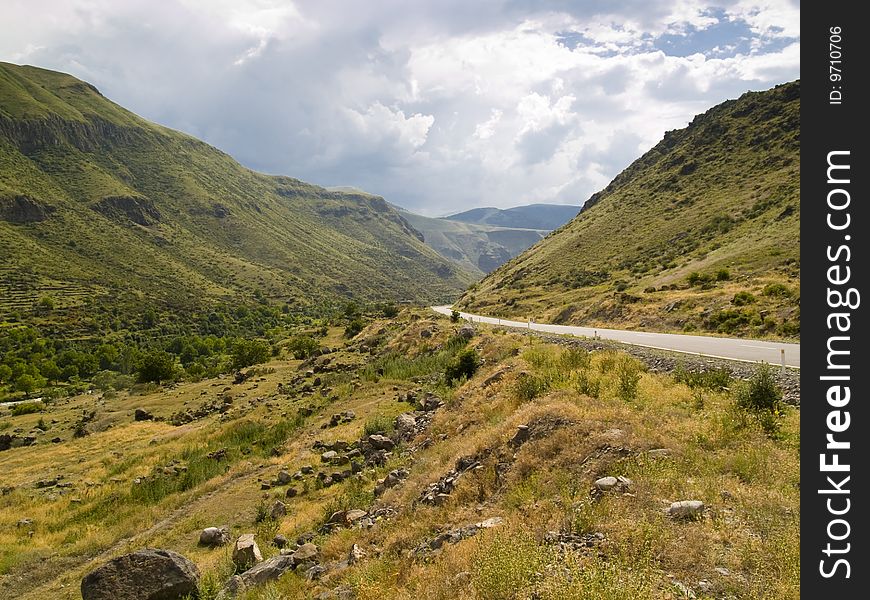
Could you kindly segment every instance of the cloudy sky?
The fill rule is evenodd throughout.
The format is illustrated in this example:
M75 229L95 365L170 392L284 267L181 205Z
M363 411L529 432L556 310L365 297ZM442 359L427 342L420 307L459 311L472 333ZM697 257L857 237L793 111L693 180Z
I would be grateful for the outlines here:
M297 177L316 184L357 186L420 213L440 215L478 206L506 207L535 202L580 204L659 139L666 130L685 126L693 115L748 90L761 90L799 77L799 2L787 0L656 1L646 0L415 0L4 0L0 25L0 60L69 72L96 85L109 98L147 118L206 140L255 170Z

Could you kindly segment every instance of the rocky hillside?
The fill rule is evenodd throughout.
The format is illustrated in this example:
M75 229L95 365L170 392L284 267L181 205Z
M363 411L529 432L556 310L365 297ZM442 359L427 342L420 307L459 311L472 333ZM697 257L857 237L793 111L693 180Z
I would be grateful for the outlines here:
M471 288L458 304L465 310L496 316L531 317L538 321L670 331L698 331L757 337L795 338L799 336L800 261L799 132L800 84L794 81L765 92L751 92L717 106L696 117L686 129L668 132L662 141L622 172L603 190L592 196L575 219Z
M337 299L433 301L455 297L472 277L425 245L417 231L382 198L363 194L334 192L287 177L267 176L244 168L226 154L187 135L150 123L106 99L91 85L64 74L31 67L0 63L0 282L0 318L14 314L26 318L46 296L56 314L92 314L100 305L115 313L152 304L179 313L217 301L272 300L299 307Z
M295 360L286 347L270 361L230 376L156 386L111 387L24 409L0 407L0 467L4 473L0 503L0 596L24 600L137 599L142 597L265 600L280 598L356 599L413 598L660 600L686 597L792 599L799 595L799 410L773 402L763 409L753 399L777 396L763 374L749 383L737 381L727 368L649 365L613 349L552 344L495 329L452 322L428 312L406 310L396 318L375 320L350 341L336 327L328 331L311 359Z

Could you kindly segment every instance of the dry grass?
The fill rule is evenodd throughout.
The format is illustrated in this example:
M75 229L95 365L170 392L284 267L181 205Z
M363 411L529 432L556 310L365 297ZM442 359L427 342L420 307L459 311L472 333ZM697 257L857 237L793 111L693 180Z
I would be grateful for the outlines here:
M409 478L374 503L398 507L399 515L368 530L344 530L316 538L325 560L343 560L354 542L368 553L363 562L309 583L293 573L246 596L251 599L311 597L342 584L353 587L359 598L588 598L678 598L675 580L695 589L698 597L797 598L799 558L799 412L789 408L778 440L772 438L733 410L733 399L726 393L693 390L665 375L648 373L630 357L612 352L573 354L557 346L537 344L529 348L521 338L484 329L471 341L486 361L476 376L452 391L450 404L437 412L430 429L394 455L387 467L326 489L314 488L291 500L289 514L273 529L291 537L314 528L331 508L346 503L367 503L376 478L401 465L411 470ZM250 454L235 453L226 471L151 504L121 503L137 478L194 448L211 447L242 421L258 422L269 431L312 399L275 396L277 385L293 376L297 363L276 362L265 380L233 387L232 392L265 399L222 423L215 415L179 428L160 422L133 423L129 412L140 405L164 417L183 405L223 390L223 382L207 381L133 398L121 396L99 412L113 427L85 438L12 450L0 455L5 484L17 488L0 498L0 595L15 593L22 598L77 598L78 581L85 572L111 556L146 545L168 547L190 556L204 572L203 598L210 598L229 573L228 552L195 546L201 527L229 524L234 534L257 530L256 505L283 495L284 487L261 492L259 482L272 479L279 469L320 464L312 442L356 439L373 418L389 419L410 407L396 397L419 384L402 380L363 381L347 396L326 404L289 435L278 456L264 455L252 444ZM422 490L448 472L461 456L477 455L484 468L461 475L448 503L435 507L416 502ZM413 550L443 531L499 516L505 523L425 557L413 557ZM419 337L421 321L405 322L384 335L391 348L448 339L454 325L441 318L424 325L437 330L432 338ZM603 534L598 546L564 554L543 540L548 531ZM700 498L708 508L702 520L675 523L664 514L670 501ZM42 414L61 433L95 397L81 397ZM606 493L597 501L589 494L595 478L622 474L635 482L627 493ZM63 494L33 488L34 482L62 472L75 487ZM357 419L335 428L320 429L333 412L355 410ZM530 424L533 438L517 449L506 445L520 424ZM531 377L542 383L532 396L516 393L520 382ZM3 417L14 427L29 427L39 416ZM261 526L258 535L265 554L277 552L267 543L273 531ZM636 375L636 390L628 395L620 381L626 371ZM34 520L33 537L15 523L24 516ZM669 456L652 457L647 450L667 447ZM597 387L596 398L578 390Z

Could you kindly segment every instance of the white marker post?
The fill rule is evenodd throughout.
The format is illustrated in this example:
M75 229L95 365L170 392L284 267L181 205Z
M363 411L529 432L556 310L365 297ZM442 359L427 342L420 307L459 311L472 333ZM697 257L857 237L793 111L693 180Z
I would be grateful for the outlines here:
M785 350L783 347L781 350L781 373L785 373L786 371L785 354Z

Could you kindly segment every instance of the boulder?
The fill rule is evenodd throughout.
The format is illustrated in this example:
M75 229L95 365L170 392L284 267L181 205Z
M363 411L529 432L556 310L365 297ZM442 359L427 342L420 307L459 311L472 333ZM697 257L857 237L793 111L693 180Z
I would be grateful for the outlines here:
M152 420L154 419L154 415L148 411L142 408L137 408L134 412L134 421L141 421Z
M436 396L430 395L422 399L421 406L422 410L428 412L434 411L441 407L443 404L442 400Z
M509 442L508 442L511 447L517 448L529 440L530 436L530 431L528 425L519 425L516 432Z
M81 582L81 593L83 600L181 600L189 595L196 595L199 576L199 572L195 564L183 556L170 550L146 549L116 558L86 575Z
M276 481L277 485L287 485L292 482L292 477L290 473L285 470L281 470L278 474L275 481Z
M335 461L339 456L337 452L333 450L329 450L321 454L321 461L325 463Z
M474 337L475 333L475 329L470 325L463 325L457 333L457 336L464 339L469 340Z
M285 536L281 534L277 534L273 539L273 545L280 549L282 549L289 545L289 539Z
M270 511L270 516L272 520L277 520L287 515L287 509L286 504L279 500L273 504L273 505Z
M684 500L671 503L667 511L669 516L676 519L684 519L688 520L700 518L703 514L705 506L703 502L698 500Z
M395 429L401 437L407 439L413 436L416 430L416 417L411 413L402 413L395 418Z
M247 533L239 536L235 543L232 555L233 563L239 567L245 569L256 563L261 562L263 559L255 540L255 535L251 533Z
M230 540L228 528L224 526L225 527L209 527L202 530L199 540L199 545L210 547L219 547L227 544Z
M292 556L282 555L278 555L256 565L239 575L244 589L263 584L277 579L286 572L293 569L295 565Z
M602 491L626 491L633 483L631 479L621 476L616 477L612 476L608 476L597 479L594 484L596 489Z
M395 447L395 443L389 438L385 436L377 434L373 434L368 436L368 442L374 449L379 450L391 451Z
M309 561L315 560L319 553L318 547L314 543L307 542L298 547L290 556L292 557L296 565Z

